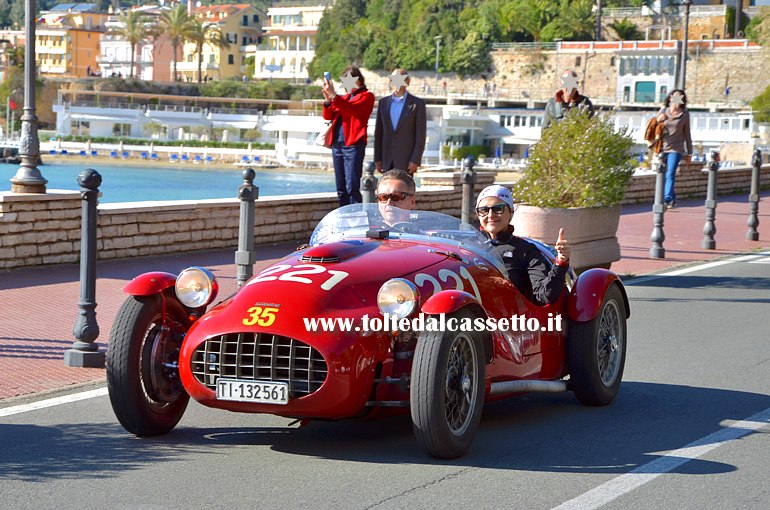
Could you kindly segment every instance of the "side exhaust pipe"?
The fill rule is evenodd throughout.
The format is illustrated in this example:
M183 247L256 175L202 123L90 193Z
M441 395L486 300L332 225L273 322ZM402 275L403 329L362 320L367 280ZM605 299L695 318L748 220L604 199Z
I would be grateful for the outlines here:
M552 381L542 380L515 380L492 383L491 388L490 395L513 393L534 392L565 392L568 390L567 381L563 380Z

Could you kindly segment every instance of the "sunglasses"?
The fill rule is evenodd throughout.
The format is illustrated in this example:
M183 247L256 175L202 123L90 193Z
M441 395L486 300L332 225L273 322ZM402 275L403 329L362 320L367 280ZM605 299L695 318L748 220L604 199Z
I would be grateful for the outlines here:
M486 216L491 209L494 215L502 215L506 208L506 204L497 204L493 206L486 206L476 207L476 211L479 216Z
M404 200L408 197L414 196L414 193L398 192L394 192L392 193L381 193L376 195L378 202L384 203L389 200L395 202L399 202Z

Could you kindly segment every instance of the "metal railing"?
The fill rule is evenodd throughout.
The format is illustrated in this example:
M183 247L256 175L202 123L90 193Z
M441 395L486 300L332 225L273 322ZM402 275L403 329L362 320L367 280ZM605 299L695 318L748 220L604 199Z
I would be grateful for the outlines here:
M514 42L510 43L492 43L492 50L523 49L531 49L554 50L558 47L556 42Z

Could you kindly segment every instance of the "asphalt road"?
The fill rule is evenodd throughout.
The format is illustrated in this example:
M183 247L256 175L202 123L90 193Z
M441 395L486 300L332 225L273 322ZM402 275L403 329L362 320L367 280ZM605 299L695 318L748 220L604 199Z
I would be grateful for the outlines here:
M134 439L117 424L106 395L6 416L0 408L0 508L144 508L333 508L337 509L452 508L589 508L644 509L770 508L770 440L770 252L634 280L627 288L631 302L628 355L624 382L615 404L604 408L582 408L571 394L532 395L488 405L474 447L468 457L455 461L435 461L417 450L408 416L372 422L313 423L300 429L281 418L214 411L192 403L178 428L168 436L152 439Z

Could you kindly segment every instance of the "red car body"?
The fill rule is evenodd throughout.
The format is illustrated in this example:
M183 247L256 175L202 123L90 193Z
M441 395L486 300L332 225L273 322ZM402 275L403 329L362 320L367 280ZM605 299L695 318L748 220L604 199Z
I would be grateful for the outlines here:
M537 319L542 331L483 331L484 393L486 400L509 396L522 390L492 391L494 383L519 380L558 381L569 375L567 336L570 325L596 320L608 290L617 285L627 312L627 299L619 278L609 270L595 269L568 278L568 287L554 304L535 306L509 281L500 260L484 251L479 233L459 223L434 225L450 217L422 212L412 214L420 228L417 233L389 231L383 239L366 233L370 226L348 229L336 227L322 236L325 219L314 234L315 245L289 255L252 278L240 290L195 320L184 335L178 355L178 375L186 393L206 406L239 412L266 413L295 418L336 419L368 417L396 410L407 411L410 405L410 377L415 349L421 333L413 330L362 331L363 318L382 318L377 296L383 283L393 279L406 279L418 290L418 303L410 318L422 313L424 317L447 318L464 310L480 320L519 317L522 321ZM217 397L216 385L219 377L244 380L289 382L289 403L281 404L224 400ZM147 273L130 282L125 291L140 297L159 292L174 285L175 276L165 273ZM305 324L310 319L349 319L360 331L309 331ZM539 246L551 261L553 256L545 246ZM345 207L329 215L344 215ZM561 316L561 331L553 330Z

